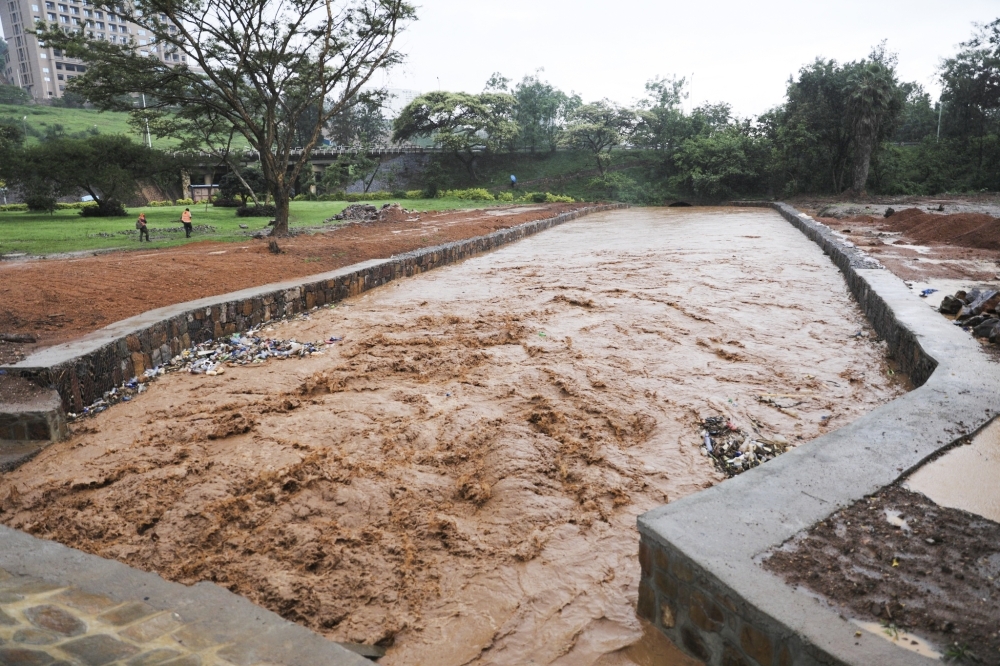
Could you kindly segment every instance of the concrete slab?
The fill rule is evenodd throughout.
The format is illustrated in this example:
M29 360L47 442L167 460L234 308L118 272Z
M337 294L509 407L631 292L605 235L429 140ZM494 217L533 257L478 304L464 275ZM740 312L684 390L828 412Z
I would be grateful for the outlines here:
M1000 412L1000 366L988 360L979 344L917 298L900 279L881 268L838 234L780 203L776 210L817 241L838 265L873 326L919 388L844 427L713 488L646 513L637 520L643 541L644 581L640 588L640 610L688 652L714 665L739 656L747 663L892 665L936 663L872 634L855 635L858 627L810 595L793 589L757 565L761 556L801 530L904 476L962 435L971 432ZM716 614L716 621L706 622L706 605Z
M363 666L372 662L349 650L213 584L204 582L190 587L166 581L156 575L0 526L0 615L10 621L0 622L0 634L10 634L0 650L33 650L49 657L37 656L38 664L69 656L95 663L136 656L188 658L184 663L213 663L249 666L256 664L280 664L290 666ZM39 613L48 618L47 623L70 628L61 633L46 625L50 635L41 646L24 644L24 628L39 627Z

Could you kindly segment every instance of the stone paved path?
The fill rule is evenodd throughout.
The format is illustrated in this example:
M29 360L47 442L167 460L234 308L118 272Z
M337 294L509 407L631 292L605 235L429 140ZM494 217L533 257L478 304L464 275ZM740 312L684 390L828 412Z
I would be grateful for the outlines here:
M211 583L202 583L190 587L170 582L128 566L33 537L0 525L0 666L363 666L372 662Z
M217 643L194 626L185 623L177 612L159 611L142 601L120 603L106 596L88 593L30 576L15 576L0 568L0 664L7 666L33 666L126 664L130 666L199 666L203 664L233 664L226 658L232 646Z

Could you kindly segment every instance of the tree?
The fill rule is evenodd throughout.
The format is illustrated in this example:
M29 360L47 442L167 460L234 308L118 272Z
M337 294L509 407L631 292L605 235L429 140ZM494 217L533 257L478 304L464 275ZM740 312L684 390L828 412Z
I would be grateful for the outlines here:
M860 62L853 70L848 78L849 94L848 109L853 132L854 156L853 184L852 191L856 196L865 194L873 150L882 139L891 132L902 108L902 95L896 80L894 70L894 58L885 56L884 47L875 50L870 60Z
M391 131L391 126L384 114L384 106L387 95L382 91L363 91L351 103L329 119L326 126L327 136L332 144L340 146L360 146L369 147L388 141Z
M0 84L0 104L21 105L28 104L31 100L30 95L23 89L17 86ZM1 63L3 58L0 58Z
M171 110L171 117L156 125L166 135L191 137L206 133L215 139L241 134L259 154L261 168L276 208L274 235L287 234L290 195L329 119L348 106L375 73L401 62L401 55L392 48L398 34L415 15L413 7L402 0L290 0L276 4L267 0L190 0L136 0L123 5L116 0L94 0L95 9L115 13L132 22L169 55L180 55L180 63L166 62L132 44L124 45L94 39L91 32L64 32L54 25L40 25L39 39L87 62L87 72L68 85L102 109L133 110L132 94L147 94L147 114ZM314 113L311 131L302 136L296 131L300 119Z
M125 215L124 205L138 190L138 181L176 172L177 167L169 156L132 141L125 135L99 135L84 139L68 138L53 139L22 150L14 154L12 159L0 165L1 175L10 182L19 185L31 197L53 199L58 196L77 195L81 190L88 193L97 204L100 215Z
M243 206L247 206L247 199L252 198L255 204L259 205L256 194L267 191L267 184L260 169L255 167L250 167L240 170L230 170L219 180L219 193L223 198L232 200L240 197Z
M478 179L475 167L476 153L480 151L496 152L509 143L517 136L518 128L513 118L516 102L512 95L504 93L485 92L477 95L436 91L418 97L405 107L393 124L393 141L405 141L415 137L431 137L437 145L452 152L464 165L473 179Z
M639 102L637 111L638 121L633 138L635 144L671 154L690 133L690 125L681 108L682 101L689 95L684 89L686 85L686 78L658 78L646 82L647 97Z
M513 95L517 103L515 117L519 130L518 143L533 153L542 147L554 152L558 145L558 140L567 114L582 104L578 95L569 96L550 84L542 81L538 75L543 70L539 70L535 75L524 77L513 89Z
M573 110L569 117L567 126L563 133L562 139L565 144L578 149L587 150L593 153L600 173L602 177L610 160L612 149L625 141L634 127L636 116L632 110L623 108L608 100L604 100L581 106Z

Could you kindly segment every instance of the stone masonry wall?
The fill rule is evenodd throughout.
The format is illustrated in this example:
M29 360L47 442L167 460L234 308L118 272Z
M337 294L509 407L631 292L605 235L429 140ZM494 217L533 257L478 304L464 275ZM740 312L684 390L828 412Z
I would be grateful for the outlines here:
M226 301L223 295L217 304L187 311L115 340L94 351L52 367L18 368L17 373L43 386L52 386L58 391L65 411L77 412L102 397L103 393L152 367L160 365L190 346L218 337L244 331L268 321L292 315L354 296L399 278L412 276L492 250L552 227L591 213L626 207L623 203L594 206L497 231L487 235L410 252L329 280L307 281L293 288L262 293L252 298Z
M658 543L643 535L639 547L641 571L637 612L652 623L689 654L713 666L808 666L833 664L829 655L804 642L794 633L748 603L714 576L678 550ZM782 203L734 202L736 206L772 207L824 250L843 273L849 288L878 335L887 341L889 352L918 387L928 380L938 363L921 348L915 333L899 321L892 309L871 287L858 270L885 269L882 265L822 224Z

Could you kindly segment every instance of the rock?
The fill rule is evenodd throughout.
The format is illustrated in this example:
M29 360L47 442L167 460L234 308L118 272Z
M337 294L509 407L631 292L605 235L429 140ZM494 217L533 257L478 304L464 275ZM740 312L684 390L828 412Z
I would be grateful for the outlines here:
M884 213L884 217L887 218L891 217L896 211L891 207L886 208L886 209Z
M968 295L966 291L960 290L955 293L954 298L955 298L965 303L969 302L967 300Z
M990 332L988 338L991 343L1000 343L1000 325L996 325Z
M1000 319L994 318L988 318L981 322L981 323L974 327L973 334L976 337L989 338L997 324L1000 324Z
M970 304L975 314L993 312L1000 303L1000 291L995 291L987 297L986 293L983 294L983 298L974 303Z
M951 315L957 314L963 306L963 302L957 298L952 296L945 296L941 303L939 310L942 314Z
M334 220L348 220L371 221L378 219L378 210L374 205L366 204L351 204L344 209L340 214L334 216Z
M989 317L985 315L977 315L967 319L962 325L965 327L975 328L985 321Z
M249 225L243 224L239 224L239 228L244 229L249 229Z

